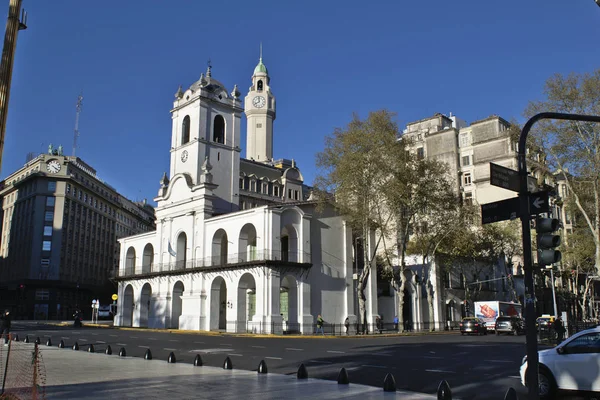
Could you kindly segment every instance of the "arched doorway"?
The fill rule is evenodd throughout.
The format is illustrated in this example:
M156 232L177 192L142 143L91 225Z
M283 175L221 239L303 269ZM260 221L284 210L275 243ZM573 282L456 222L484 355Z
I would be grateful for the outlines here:
M300 332L300 327L298 321L298 316L299 312L298 305L298 293L297 286L298 288L297 280L292 275L287 275L281 280L280 291L280 311L283 317L283 330L290 332Z
M134 295L134 294L132 285L127 285L123 293L123 300L121 306L122 321L121 326L127 326L131 327L133 324Z
M131 275L135 273L136 262L136 256L134 247L129 247L126 254L126 258L125 275Z
M210 321L209 330L225 330L227 326L226 316L227 306L227 286L225 281L222 277L218 276L213 281L211 288L210 315Z
M212 244L212 265L227 265L228 242L227 234L224 229L220 229L216 231L213 237Z
M224 144L225 142L225 122L224 118L220 115L216 115L214 119L213 134L213 141L219 143Z
M413 301L411 291L405 289L403 294L404 298L403 307L402 314L403 312L403 320L404 324L403 331L412 331L414 322L413 317Z
M239 241L239 262L253 261L257 259L256 246L256 242L257 236L255 227L251 224L247 224L242 227L240 232Z
M281 253L281 260L284 261L294 262L298 262L298 238L296 230L293 226L287 225L282 229L280 237Z
M237 332L241 332L252 331L252 327L248 323L256 313L256 285L254 277L251 273L244 273L240 279L238 285L237 323Z
M143 252L142 269L142 273L147 273L151 272L153 261L154 252L152 244L148 243L144 248Z
M139 306L140 312L139 327L148 327L149 320L150 316L150 307L152 292L151 284L147 283L141 288L140 302Z
M175 329L179 329L179 318L182 314L182 301L181 297L184 291L184 286L181 281L177 281L174 286L172 292L172 299L171 322L171 328Z
M185 232L181 232L177 238L176 261L176 269L179 270L184 269L186 264L187 242L187 237Z

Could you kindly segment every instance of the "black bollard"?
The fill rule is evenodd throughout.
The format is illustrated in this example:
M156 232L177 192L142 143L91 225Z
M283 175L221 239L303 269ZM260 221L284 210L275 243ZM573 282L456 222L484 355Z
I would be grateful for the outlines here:
M505 395L504 400L518 400L517 394L515 390L511 386L507 391Z
M18 342L19 340L19 336L17 335L19 334L15 335L13 340Z
M79 346L77 342L76 341L72 348L74 350L79 350Z
M49 338L46 343L47 346L52 346L51 338Z
M93 353L95 353L95 349L93 344L90 344L88 348L88 352Z
M440 400L452 400L452 393L449 385L446 380L442 380L439 385L438 387L437 394L437 399Z
M170 363L176 363L176 358L174 353L173 352L169 352L171 353L169 354L167 362Z
M108 355L112 355L112 349L110 345L107 345L107 347L105 351L105 354Z
M302 363L301 363L298 369L297 374L297 379L308 379L308 373L306 368L304 364Z
M65 348L65 344L63 340L60 340L59 345L58 343L58 348Z
M384 383L383 388L385 392L395 392L396 390L396 384L394 376L390 373L389 373L385 376L384 381Z
M119 356L122 357L126 357L126 351L124 347L121 347L119 351Z
M338 379L337 380L338 384L349 384L349 379L348 374L345 368L341 368L341 369L338 375Z
M24 341L24 343L29 343L29 339L27 335L26 334Z
M267 374L268 372L268 370L266 362L263 360L262 359L258 366L257 372L260 374Z
M151 349L147 349L145 353L144 358L146 360L152 360L152 354L150 350Z
M41 342L39 337L36 337L36 338L34 343L39 345Z
M194 360L194 366L202 366L203 364L201 356L198 354L197 354Z
M229 370L233 369L232 361L231 361L230 357L226 357L223 364L223 369L225 369Z

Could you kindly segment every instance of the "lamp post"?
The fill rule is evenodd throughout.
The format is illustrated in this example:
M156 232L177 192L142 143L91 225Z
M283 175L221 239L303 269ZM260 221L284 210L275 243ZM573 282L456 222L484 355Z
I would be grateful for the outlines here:
M551 284L553 300L554 315L556 319L558 316L558 312L556 298L555 288L555 284L553 272L553 266L551 265L546 267L546 270L549 270L551 275Z

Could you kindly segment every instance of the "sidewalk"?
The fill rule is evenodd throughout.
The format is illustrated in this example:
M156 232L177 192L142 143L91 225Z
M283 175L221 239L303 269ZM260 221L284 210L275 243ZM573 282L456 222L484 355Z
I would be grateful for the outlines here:
M246 399L354 399L358 400L387 399L421 400L438 398L436 396L402 391L387 393L381 388L354 384L340 385L336 382L314 379L298 380L295 375L259 374L255 371L227 370L216 367L195 367L191 364L180 363L170 364L161 360L148 361L140 358L124 357L41 346L40 351L46 371L45 399L174 399L190 399L195 398L231 400Z

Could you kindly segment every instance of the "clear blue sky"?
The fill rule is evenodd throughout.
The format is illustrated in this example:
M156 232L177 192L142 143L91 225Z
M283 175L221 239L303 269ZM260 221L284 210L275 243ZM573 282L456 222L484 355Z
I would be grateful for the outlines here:
M369 111L385 108L397 113L399 126L437 113L452 113L469 122L494 114L521 121L527 101L542 98L544 81L554 73L590 72L600 67L600 8L591 0L521 0L487 1L478 0L382 1L260 1L124 0L96 1L67 0L22 0L29 14L27 30L19 33L1 176L6 176L23 165L28 152L46 151L49 143L64 145L66 153L71 155L76 99L82 89L85 98L81 117L78 155L97 170L99 176L129 198L151 200L157 193L163 171L168 170L171 129L170 108L179 83L188 88L205 71L208 58L212 59L213 77L224 83L230 92L236 83L245 97L258 56L259 42L263 42L264 54L277 104L274 139L274 157L295 158L309 185L316 175L315 154L323 149L324 137L350 120L353 111L364 117ZM1 16L5 22L9 0L0 1ZM241 143L245 145L245 117Z

